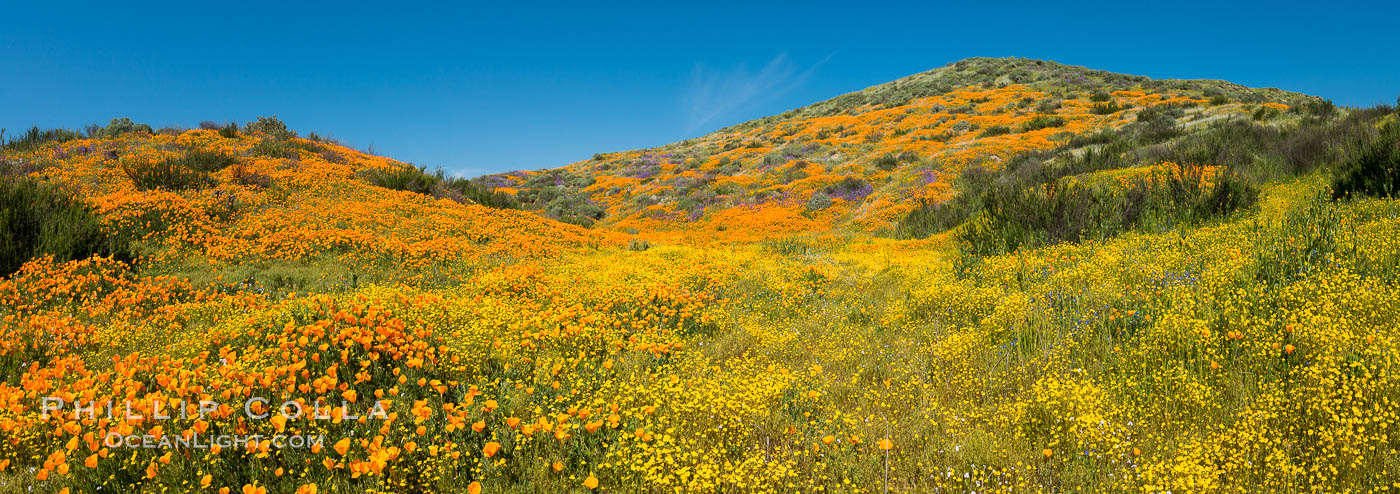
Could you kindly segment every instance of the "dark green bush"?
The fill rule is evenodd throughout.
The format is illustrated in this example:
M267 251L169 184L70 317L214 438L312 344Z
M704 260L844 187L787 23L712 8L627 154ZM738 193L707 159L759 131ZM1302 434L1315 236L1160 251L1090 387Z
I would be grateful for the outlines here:
M121 169L130 180L141 190L153 190L158 189L174 191L201 188L212 185L214 181L208 172L187 167L182 157L157 161L135 160L123 160L120 164Z
M364 172L362 176L372 184L389 189L413 192L423 194L429 194L438 182L434 176L428 173L421 167L409 164L404 166L386 170L382 169L375 169Z
M1129 108L1125 106L1120 106L1116 101L1110 101L1105 103L1097 103L1091 106L1091 112L1100 115L1106 115L1116 113Z
M1057 116L1036 116L1022 125L1022 132L1028 132L1048 128L1052 128L1064 126L1066 122L1064 118Z
M244 127L244 130L249 133L261 133L276 139L288 139L296 136L296 133L288 129L284 123L274 115L271 117L259 116L255 121L247 123Z
M205 172L216 172L237 163L237 158L218 152L191 148L178 157L171 159L174 163L196 171Z
M366 180L377 186L429 195L440 198L450 199L463 204L477 204L488 207L514 209L519 207L518 202L510 195L496 191L482 181L448 176L442 169L429 173L425 168L409 164L389 170L371 170L360 173Z
M247 153L251 156L264 156L272 158L287 159L291 159L299 157L299 148L293 141L267 138L263 138L248 149Z
M1200 168L1187 166L1182 173L1138 183L1125 189L1069 183L1052 182L1039 187L1025 188L1005 182L993 186L984 194L979 214L955 235L964 252L975 255L995 255L1017 250L1093 238L1105 238L1135 229L1159 230L1220 217L1251 206L1257 201L1258 189L1241 176L1227 172L1218 177L1209 186Z
M98 218L89 207L71 195L52 186L39 184L31 180L0 178L0 277L12 274L26 262L38 256L51 255L60 261L84 259L94 255L113 256L123 260L131 260L131 253L128 243L114 236L104 233L100 227Z
M877 158L872 162L876 168L885 171L889 171L898 167L899 159L892 153L888 153Z
M140 132L153 133L152 128L147 124L134 122L129 118L121 117L112 119L107 126L98 131L97 137L106 138L115 138L127 133Z
M36 126L31 128L17 139L5 140L1 131L0 134L0 150L22 152L31 151L49 143L59 143L84 137L78 132L65 129L57 129L41 130Z
M605 212L602 207L581 196L565 196L561 195L547 203L544 209L545 215L559 221L586 227L590 227L598 220L604 217Z
M911 212L900 220L896 225L895 236L902 239L925 238L933 234L951 229L960 224L977 211L981 204L975 201L980 200L980 196L966 195L959 195L948 201L937 203L932 203L928 201L921 201L919 208Z
M135 160L129 161L123 160L121 167L125 174L142 190L158 189L173 190L182 190L205 187L214 183L212 173L237 164L237 159L223 153L195 148L188 148L178 156L154 162Z
M1008 134L1012 131L1008 126L996 125L994 126L986 127L979 135L979 137L988 137Z
M1333 199L1361 196L1394 197L1400 194L1400 124L1393 120L1386 124L1374 137L1359 138L1354 144L1348 158L1337 170L1332 181Z

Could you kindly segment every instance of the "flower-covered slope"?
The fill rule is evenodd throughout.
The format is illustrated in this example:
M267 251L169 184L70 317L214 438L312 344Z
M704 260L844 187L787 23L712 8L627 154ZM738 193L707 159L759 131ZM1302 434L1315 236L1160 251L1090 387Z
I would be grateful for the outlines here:
M754 240L805 231L841 229L870 232L886 231L923 201L942 202L951 195L953 179L969 167L995 169L1018 152L1055 148L1075 137L1132 123L1145 108L1183 108L1182 125L1256 112L1262 107L1282 109L1313 98L1271 89L1252 89L1220 81L1155 80L1027 59L970 59L775 116L740 124L698 138L654 148L595 155L593 159L550 170L507 173L486 178L493 184L550 217L664 238Z
M214 130L192 130L179 133L127 133L115 138L71 140L10 157L34 178L74 190L94 207L106 228L119 235L139 240L154 259L192 258L215 267L257 262L296 261L327 257L365 271L381 264L409 272L445 261L466 269L505 258L550 256L566 248L617 244L619 236L562 223L523 211L494 208L407 191L385 189L364 178L375 171L406 169L410 165L329 142L249 132L227 138ZM174 173L196 174L198 187L143 186L137 182L170 161L193 153L204 153L226 159L217 169L189 171L178 167Z

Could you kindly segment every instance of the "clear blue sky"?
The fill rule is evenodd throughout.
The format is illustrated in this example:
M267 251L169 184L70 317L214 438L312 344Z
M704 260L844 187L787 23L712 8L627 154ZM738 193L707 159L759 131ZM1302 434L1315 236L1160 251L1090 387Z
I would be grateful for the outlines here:
M77 127L123 115L156 126L194 126L204 120L247 122L258 115L277 114L293 128L337 137L351 146L467 175L558 166L603 152L664 144L974 56L1023 56L1153 77L1216 78L1319 95L1347 105L1394 104L1400 92L1400 8L1385 3L1199 2L1112 2L1095 6L1056 2L963 2L947 5L874 2L810 3L779 6L710 2L682 5L656 1L625 5L420 5L409 2L339 3L310 6L283 2L108 2L87 5L78 1L48 8L35 1L0 6L0 128Z

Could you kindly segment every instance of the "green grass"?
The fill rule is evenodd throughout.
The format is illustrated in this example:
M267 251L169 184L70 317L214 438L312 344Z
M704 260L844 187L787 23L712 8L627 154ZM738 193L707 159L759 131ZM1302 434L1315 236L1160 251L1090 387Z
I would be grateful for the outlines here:
M103 231L95 213L79 199L60 189L27 179L0 178L0 277L15 272L26 262L36 257L50 255L61 261L84 259L94 255L112 256L127 260L132 259L128 243Z

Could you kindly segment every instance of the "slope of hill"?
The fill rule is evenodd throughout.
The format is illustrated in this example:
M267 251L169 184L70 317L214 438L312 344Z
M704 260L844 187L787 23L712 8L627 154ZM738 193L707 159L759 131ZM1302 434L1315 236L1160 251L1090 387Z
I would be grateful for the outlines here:
M436 180L413 166L316 139L295 138L284 130L272 133L206 129L157 133L119 131L47 144L26 152L7 153L6 174L24 174L43 182L56 183L93 205L102 225L112 236L136 242L138 251L161 264L184 270L230 270L249 277L248 266L333 259L346 280L388 271L412 272L447 259L455 269L469 270L510 258L528 258L552 255L566 248L617 244L621 237L548 220L527 212L481 206L440 184L432 195L413 192L399 177ZM333 282L329 280L285 279L272 280L293 289ZM201 266L184 266L186 260Z
M1155 80L1027 59L970 59L770 117L722 129L706 136L655 148L605 154L557 169L490 176L487 182L515 194L526 205L563 221L641 232L661 231L704 238L757 239L813 230L889 231L923 201L942 202L952 197L954 178L969 168L998 169L1016 153L1069 146L1076 138L1128 126L1147 114L1173 121L1154 125L1200 126L1209 121L1285 110L1319 102L1314 98L1273 89L1252 89L1221 81Z

